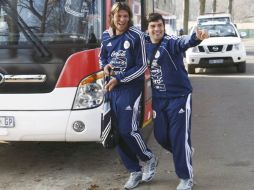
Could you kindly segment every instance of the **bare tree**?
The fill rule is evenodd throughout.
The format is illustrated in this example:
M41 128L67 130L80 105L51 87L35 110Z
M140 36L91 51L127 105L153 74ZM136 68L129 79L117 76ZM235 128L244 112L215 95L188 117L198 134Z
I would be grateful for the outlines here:
M55 0L46 0L44 1L44 5L43 9L41 13L35 9L34 4L35 0L24 0L20 2L20 6L29 10L35 16L41 21L40 30L39 28L40 33L44 33L45 31L45 27L47 18L50 13L51 13L52 9L52 8L49 11L49 7L53 7L52 5L53 5L58 2Z
M20 35L19 37L19 31L18 27L13 20L14 19L10 16L6 16L6 20L8 25L9 32L8 36L8 40L9 42L14 44L18 43ZM11 3L12 7L14 7L16 12L17 10L17 0L13 0L9 3Z
M216 13L217 1L218 0L213 0L212 5L213 13Z
M45 0L44 4L44 8L42 13L41 26L40 30L42 30L39 32L44 33L45 31L45 27L47 14L48 4L48 0Z
M201 15L205 14L205 10L206 0L199 0L199 6L200 4L199 9L199 15Z
M228 5L228 13L232 14L233 0L229 0Z
M184 0L183 7L183 12L184 10L183 15L183 26L184 34L187 34L188 32L188 27L189 13L189 0Z

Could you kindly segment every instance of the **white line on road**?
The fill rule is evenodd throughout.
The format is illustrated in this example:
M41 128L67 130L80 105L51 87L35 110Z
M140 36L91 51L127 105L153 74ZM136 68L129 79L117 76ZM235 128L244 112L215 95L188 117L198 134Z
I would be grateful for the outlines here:
M245 76L237 75L198 75L194 74L196 75L190 75L191 78L235 78L246 79L250 79L254 78L254 75L243 75Z

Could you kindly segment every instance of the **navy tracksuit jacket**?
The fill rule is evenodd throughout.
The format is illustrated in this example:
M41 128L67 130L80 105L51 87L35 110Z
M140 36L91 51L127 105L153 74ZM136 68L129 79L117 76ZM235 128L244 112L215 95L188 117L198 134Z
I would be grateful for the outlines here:
M120 133L120 142L117 148L119 154L129 172L140 171L141 169L138 158L144 161L146 161L150 159L152 155L151 151L147 147L139 131L140 115L140 106L144 84L144 73L147 67L146 61L145 42L143 33L134 27L130 27L126 32L120 35L110 37L109 31L105 31L102 36L102 40L100 58L100 64L102 68L107 64L113 64L115 75L114 77L118 80L118 85L110 93L112 108L116 116L117 127Z
M155 138L162 147L172 152L176 173L180 179L188 179L193 177L192 160L191 137L190 139L191 131L191 97L192 87L183 63L183 52L190 47L198 45L201 41L196 39L196 33L191 36L184 36L180 37L165 35L163 38L159 47L158 44L152 44L150 41L149 36L146 37L146 47L152 83L153 102L154 132ZM156 51L155 54L152 52Z

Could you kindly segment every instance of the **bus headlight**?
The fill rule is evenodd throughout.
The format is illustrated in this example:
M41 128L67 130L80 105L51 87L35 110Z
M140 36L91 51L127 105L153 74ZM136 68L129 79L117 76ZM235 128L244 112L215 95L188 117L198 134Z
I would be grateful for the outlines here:
M102 102L104 97L103 88L103 81L104 83L103 77L104 79L103 71L99 71L101 72L98 72L89 76L82 80L78 87L74 102L73 107L73 109L86 109L93 108L99 106Z

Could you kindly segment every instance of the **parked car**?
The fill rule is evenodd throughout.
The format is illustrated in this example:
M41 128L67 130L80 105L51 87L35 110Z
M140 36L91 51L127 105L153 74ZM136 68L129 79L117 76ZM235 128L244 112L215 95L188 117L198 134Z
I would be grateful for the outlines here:
M200 23L197 27L201 29L207 30L210 37L204 40L196 47L190 48L186 51L186 57L187 69L188 73L193 74L195 73L195 68L202 68L221 67L236 66L238 72L243 74L246 70L246 52L245 47L241 39L241 37L235 26L232 22L224 21L209 21ZM195 26L190 33L194 32Z

